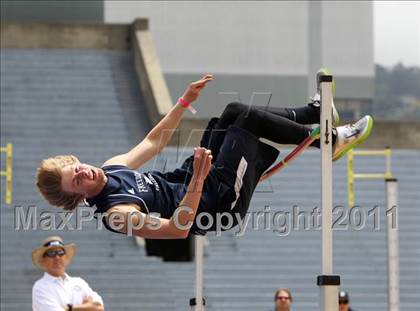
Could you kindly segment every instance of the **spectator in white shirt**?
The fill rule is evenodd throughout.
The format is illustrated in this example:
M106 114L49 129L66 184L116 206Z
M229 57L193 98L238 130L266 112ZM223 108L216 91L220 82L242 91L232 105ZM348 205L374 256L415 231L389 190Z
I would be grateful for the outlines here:
M65 245L61 237L53 236L44 240L41 247L34 249L32 253L32 262L39 268L45 272L43 277L34 284L32 292L32 307L33 311L103 311L104 309L102 298L94 291L90 287L82 278L69 276L66 272L66 269L75 254L76 248L74 243Z

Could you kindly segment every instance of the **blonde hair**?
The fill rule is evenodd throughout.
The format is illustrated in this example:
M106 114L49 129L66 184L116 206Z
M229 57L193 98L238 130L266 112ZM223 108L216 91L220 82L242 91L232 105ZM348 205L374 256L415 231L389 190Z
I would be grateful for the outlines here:
M81 162L74 156L72 155L59 155L42 161L37 171L37 180L36 184L41 194L50 204L58 207L62 207L66 210L74 210L84 198L82 195L74 193L69 193L62 190L61 182L62 178L62 169L66 166Z

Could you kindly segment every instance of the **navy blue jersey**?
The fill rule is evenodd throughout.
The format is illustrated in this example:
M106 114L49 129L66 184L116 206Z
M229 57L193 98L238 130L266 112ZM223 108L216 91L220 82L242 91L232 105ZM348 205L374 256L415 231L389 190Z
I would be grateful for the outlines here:
M105 213L112 207L119 204L133 203L139 206L144 213L158 213L159 217L169 219L173 215L186 193L191 176L191 172L188 168L192 162L193 157L189 157L184 163L182 167L172 172L163 173L156 171L150 171L142 173L128 168L122 165L112 165L101 167L107 177L107 183L99 194L93 198L90 198L85 201L91 206L96 206L96 213ZM198 212L206 211L213 214L217 211L213 208L219 200L216 177L214 176L209 178L203 191L199 205ZM195 225L191 228L191 232L197 234L205 234L204 230L199 230ZM105 218L102 218L106 228L117 233L108 225Z
M96 205L98 213L103 213L113 206L125 203L134 203L138 205L144 213L159 213L162 218L170 218L176 208L179 204L186 192L187 187L184 183L181 177L175 182L169 182L164 174L156 171L152 171L141 173L135 170L130 169L122 165L109 165L102 168L108 179L106 185L96 197L86 200L91 206Z
M210 214L214 220L217 213L234 213L243 218L247 212L251 198L259 179L262 174L275 160L278 154L276 149L259 141L257 137L245 130L235 127L230 127L226 132L212 131L217 119L211 119L201 141L201 146L211 149L214 156L214 161L204 184L198 208L197 215L203 212ZM157 171L152 171L141 173L121 165L111 165L102 167L108 179L106 184L100 193L95 197L86 200L90 206L97 205L96 213L104 213L117 204L132 203L137 204L144 213L158 213L161 218L170 219L185 195L192 176L193 155L186 159L181 167L171 172L162 173ZM205 220L201 220L199 225L195 221L189 232L197 234L203 234L207 231L216 231L216 220L212 225ZM105 226L110 230L114 231L107 224L104 218L102 218ZM233 225L238 224L235 216Z

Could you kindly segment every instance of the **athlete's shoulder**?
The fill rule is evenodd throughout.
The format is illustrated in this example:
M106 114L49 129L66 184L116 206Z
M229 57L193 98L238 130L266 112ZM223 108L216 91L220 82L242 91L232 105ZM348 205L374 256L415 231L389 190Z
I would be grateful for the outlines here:
M116 165L113 164L109 165L103 165L101 168L102 170L106 172L118 170L131 170L131 169L124 165Z

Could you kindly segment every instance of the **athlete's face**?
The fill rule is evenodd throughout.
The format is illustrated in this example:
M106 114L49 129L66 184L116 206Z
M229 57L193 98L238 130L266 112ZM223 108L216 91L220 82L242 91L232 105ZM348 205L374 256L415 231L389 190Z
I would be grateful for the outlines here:
M103 182L106 178L104 173L102 169L87 164L81 163L74 164L65 166L62 170L62 177L61 184L62 188L65 192L81 194L88 198L90 194L97 192L99 186L103 185Z

